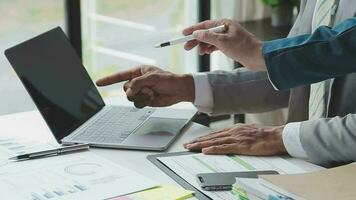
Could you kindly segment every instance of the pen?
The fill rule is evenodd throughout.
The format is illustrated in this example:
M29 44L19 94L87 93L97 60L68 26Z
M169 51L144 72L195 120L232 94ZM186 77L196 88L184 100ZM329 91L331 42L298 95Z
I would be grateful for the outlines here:
M278 195L269 195L268 198L268 200L293 200L295 199L286 196Z
M193 35L193 34L179 38L173 39L163 43L159 44L156 45L155 48L160 48L164 47L178 44L183 43L188 41L193 40L195 39ZM202 31L211 31L217 33L221 33L226 31L227 30L227 26L226 25L222 25L220 26L219 26L204 30Z
M54 149L41 151L29 153L18 155L14 157L8 158L11 160L24 160L42 157L46 156L50 156L63 154L68 153L86 150L90 149L89 148L89 144L77 144L79 145L74 145L62 147Z

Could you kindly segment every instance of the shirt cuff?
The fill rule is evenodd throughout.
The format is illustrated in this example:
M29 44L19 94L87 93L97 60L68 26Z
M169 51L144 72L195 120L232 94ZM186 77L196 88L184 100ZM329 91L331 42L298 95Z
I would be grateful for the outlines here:
M275 85L271 79L269 73L268 69L267 71L267 75L270 82L274 89L277 91L279 90Z
M195 73L197 74L192 74L194 80L195 90L195 97L194 104L200 112L209 113L212 111L213 105L213 98L212 89L209 83L208 76L207 74L203 73Z
M301 143L300 136L300 128L301 122L296 122L292 123L288 123L284 128L282 136L284 145L289 155L293 157L300 158L307 158L307 155Z

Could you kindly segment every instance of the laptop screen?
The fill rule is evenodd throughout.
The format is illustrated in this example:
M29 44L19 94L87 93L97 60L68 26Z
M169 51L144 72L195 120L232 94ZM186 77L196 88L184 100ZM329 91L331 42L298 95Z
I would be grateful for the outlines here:
M64 32L58 27L34 38L9 49L5 51L5 54L30 95L59 143L62 138L68 135L101 109L105 105L99 93L82 64L80 59L71 45Z

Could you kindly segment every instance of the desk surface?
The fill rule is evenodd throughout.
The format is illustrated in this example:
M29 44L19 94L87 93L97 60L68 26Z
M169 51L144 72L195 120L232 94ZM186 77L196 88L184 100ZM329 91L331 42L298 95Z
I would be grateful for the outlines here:
M0 116L0 126L2 130L0 136L10 135L15 137L30 138L45 142L56 142L45 122L38 111L31 111L29 112L19 113L15 114ZM161 183L176 184L172 179L157 168L147 160L146 156L152 154L161 153L163 152L142 151L111 149L106 149L92 148L91 151L103 157L120 165L127 167L140 173ZM185 129L182 134L166 152L170 152L183 151L184 149L182 146L183 143L202 135L203 135L212 130L211 129L195 123L190 123ZM315 166L298 162L298 159L288 158L293 162L305 169L313 170L318 169Z

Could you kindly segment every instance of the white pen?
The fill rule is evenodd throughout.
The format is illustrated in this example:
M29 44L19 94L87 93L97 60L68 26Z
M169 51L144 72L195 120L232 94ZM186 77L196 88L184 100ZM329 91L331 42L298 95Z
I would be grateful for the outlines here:
M155 48L160 48L164 47L178 44L193 40L195 39L193 35L193 34L179 38L173 39L163 43L159 44L156 45ZM227 30L227 26L226 25L223 25L215 27L209 29L203 30L201 31L211 31L217 33L221 33L226 31Z

